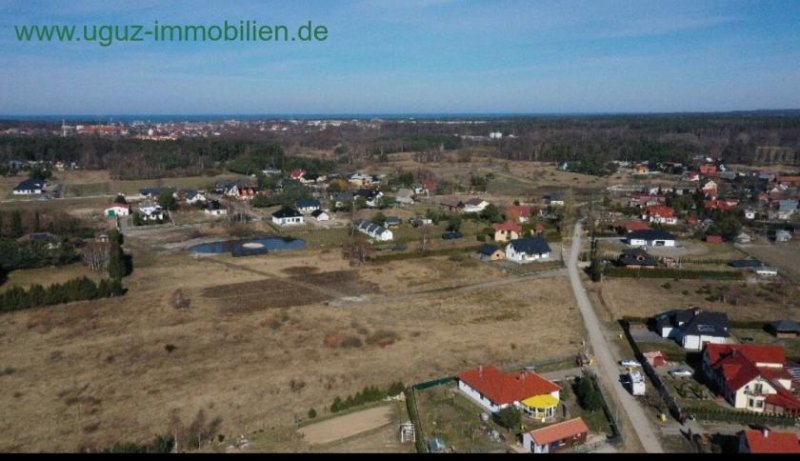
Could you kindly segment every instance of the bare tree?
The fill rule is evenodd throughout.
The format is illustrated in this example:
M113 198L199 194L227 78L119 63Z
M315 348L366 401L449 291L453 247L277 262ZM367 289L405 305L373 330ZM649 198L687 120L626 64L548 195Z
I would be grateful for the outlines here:
M83 262L92 270L98 272L103 272L107 270L110 259L110 242L90 241L86 245L81 252Z

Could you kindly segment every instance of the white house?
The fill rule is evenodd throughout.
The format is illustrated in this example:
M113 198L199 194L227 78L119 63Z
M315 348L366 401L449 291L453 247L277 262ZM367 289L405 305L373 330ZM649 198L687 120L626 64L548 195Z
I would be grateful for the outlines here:
M369 236L374 239L380 241L389 241L393 239L393 235L392 231L369 221L359 219L354 223L357 230L364 234Z
M13 195L35 195L44 193L46 183L45 181L35 180L28 179L21 182L12 190Z
M105 216L109 218L124 217L130 215L130 207L126 205L117 204L112 206L105 209L104 212Z
M551 249L545 239L540 235L533 238L523 238L511 240L505 249L506 255L506 259L521 264L550 259Z
M652 230L641 230L630 232L625 236L624 240L628 245L638 247L676 247L676 239L674 235L664 231L650 229Z
M655 316L656 330L663 338L673 339L685 349L691 351L701 351L706 344L723 344L729 342L729 327L727 314L701 310L695 307L690 309L669 311Z
M746 209L744 212L744 218L750 220L755 219L756 215L756 214L755 210L751 209Z
M208 204L204 210L204 213L208 214L212 216L218 216L227 215L228 210L220 204L220 202L216 200L211 200Z
M559 404L560 387L554 383L535 373L525 370L520 372L504 373L492 365L486 365L460 373L457 378L459 390L481 407L493 413L497 412L510 405L517 407L535 418L546 420L554 417Z
M479 213L483 211L490 203L477 197L468 200L464 202L464 206L462 212L465 213Z
M395 199L396 202L402 204L414 204L414 191L406 188L402 188L397 191Z
M281 226L294 225L301 225L305 223L303 215L297 210L293 208L288 207L284 207L272 214L272 219L273 223Z
M764 266L756 267L752 269L758 276L763 277L775 277L778 275L778 271L776 268Z
M330 219L330 215L326 212L322 210L319 209L312 212L311 215L313 217L318 221L329 221Z
M185 200L187 204L193 205L199 203L204 203L208 200L203 192L193 190L185 191Z
M540 454L545 453L552 453L571 448L575 446L583 444L586 440L589 430L588 426L582 418L578 417L572 419L533 430L522 434L522 441L524 452Z
M755 412L786 413L797 414L800 410L800 401L790 392L792 385L792 376L786 368L786 361L783 347L779 345L753 344L728 344L724 345L708 344L703 353L703 372L731 405L738 409L744 409Z

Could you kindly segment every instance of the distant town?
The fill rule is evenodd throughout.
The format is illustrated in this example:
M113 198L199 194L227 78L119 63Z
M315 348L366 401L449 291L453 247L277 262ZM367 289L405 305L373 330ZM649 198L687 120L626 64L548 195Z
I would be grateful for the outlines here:
M260 452L733 453L800 452L800 272L795 261L800 254L800 116L788 113L481 118L303 119L80 123L65 121L0 121L0 340L6 351L0 365L6 421L0 444L7 451L152 452Z

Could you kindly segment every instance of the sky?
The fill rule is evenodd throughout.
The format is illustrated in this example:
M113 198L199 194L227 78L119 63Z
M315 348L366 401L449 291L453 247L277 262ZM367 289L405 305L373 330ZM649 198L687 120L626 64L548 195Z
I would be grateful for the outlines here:
M98 114L221 114L484 113L574 113L715 111L800 108L800 0L653 1L615 0L274 0L83 1L0 0L0 115ZM105 47L89 40L67 43L18 41L15 25L76 25L78 33L95 26L172 24L209 26L227 21L238 25L240 20L256 21L259 25L286 25L292 35L301 24L325 25L329 34L323 42L246 42L117 42Z

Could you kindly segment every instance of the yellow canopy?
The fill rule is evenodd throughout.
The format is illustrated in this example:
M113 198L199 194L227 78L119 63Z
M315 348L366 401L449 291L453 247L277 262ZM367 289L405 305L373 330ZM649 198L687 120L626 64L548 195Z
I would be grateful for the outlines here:
M551 395L547 394L535 396L524 400L520 403L530 408L542 409L555 407L559 404L559 400Z

